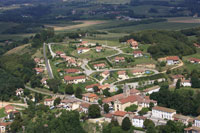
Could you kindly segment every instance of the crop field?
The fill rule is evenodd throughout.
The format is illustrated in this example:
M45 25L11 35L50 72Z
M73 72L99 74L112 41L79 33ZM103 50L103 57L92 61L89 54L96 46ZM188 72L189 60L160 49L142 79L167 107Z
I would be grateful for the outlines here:
M177 17L175 18L168 18L168 22L179 23L200 23L200 18L186 17Z

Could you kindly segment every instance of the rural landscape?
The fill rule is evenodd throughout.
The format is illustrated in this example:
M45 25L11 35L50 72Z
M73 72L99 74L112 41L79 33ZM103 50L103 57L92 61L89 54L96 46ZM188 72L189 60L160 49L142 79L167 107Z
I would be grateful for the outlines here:
M0 133L122 133L200 133L200 98L200 0L194 0L89 0L1 0L0 5L0 107Z

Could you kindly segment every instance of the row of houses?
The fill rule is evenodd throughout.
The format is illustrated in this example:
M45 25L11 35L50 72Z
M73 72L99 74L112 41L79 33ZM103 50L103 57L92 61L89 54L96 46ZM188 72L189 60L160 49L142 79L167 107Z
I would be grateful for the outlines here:
M138 46L138 42L133 39L129 39L128 41L127 39L127 44L129 44L130 45L132 49L138 49L139 47Z
M65 61L67 62L67 66L69 67L70 66L75 66L73 67L80 66L80 62L79 64L74 57L66 56L66 54L64 52L60 51L56 51L56 57L61 58Z

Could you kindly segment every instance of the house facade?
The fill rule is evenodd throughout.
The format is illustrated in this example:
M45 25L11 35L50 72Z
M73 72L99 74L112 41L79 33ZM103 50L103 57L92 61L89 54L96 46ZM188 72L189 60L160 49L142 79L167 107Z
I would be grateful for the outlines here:
M64 79L67 84L73 84L84 83L86 81L86 77L84 76L74 76L76 77L69 76L65 76Z
M176 110L168 108L157 106L156 106L152 108L152 116L158 118L162 119L173 120L173 115L177 114L176 113Z
M135 58L140 57L142 57L143 56L142 51L133 51L133 55Z
M134 127L138 127L143 128L144 126L144 122L146 118L142 116L133 116L132 120L132 124Z

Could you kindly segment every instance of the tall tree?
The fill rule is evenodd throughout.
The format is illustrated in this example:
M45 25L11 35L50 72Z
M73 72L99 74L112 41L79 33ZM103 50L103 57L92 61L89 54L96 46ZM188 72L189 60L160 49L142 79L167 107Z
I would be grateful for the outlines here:
M82 89L79 87L78 87L75 92L75 95L76 97L81 99L82 97Z
M93 104L89 106L88 112L88 116L91 118L96 118L100 117L101 113L100 115L100 108L97 104Z
M131 123L129 118L127 117L125 117L122 122L122 129L126 131L130 130L131 126Z

